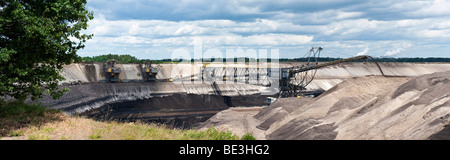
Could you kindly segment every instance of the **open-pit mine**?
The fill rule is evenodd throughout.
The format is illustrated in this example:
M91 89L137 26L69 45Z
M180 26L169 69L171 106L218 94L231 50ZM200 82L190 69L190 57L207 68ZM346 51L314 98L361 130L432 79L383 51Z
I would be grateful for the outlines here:
M64 66L62 73L66 80L60 85L71 90L58 100L54 100L48 95L36 102L53 109L61 110L70 115L82 115L101 120L142 121L165 124L172 127L191 128L202 130L213 126L218 129L231 131L240 136L246 133L251 133L258 139L448 139L450 108L450 64L442 63L375 63L367 60L366 62L343 62L324 65L314 71L314 77L302 81L305 85L297 87L288 82L298 80L294 75L288 78L286 84L282 81L284 74L288 75L306 63L277 63L278 70L269 70L247 63L222 64L218 63L206 63L152 64L150 71L140 64L114 64L114 67L121 70L116 72L113 67L108 73L108 66L102 63L77 63ZM274 85L271 78L274 74L278 76ZM284 73L283 68L290 69Z

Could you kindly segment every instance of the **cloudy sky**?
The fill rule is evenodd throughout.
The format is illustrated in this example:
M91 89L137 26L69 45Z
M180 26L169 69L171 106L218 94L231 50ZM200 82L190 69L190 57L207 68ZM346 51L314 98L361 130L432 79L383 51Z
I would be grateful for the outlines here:
M259 50L264 49L278 49L280 58L290 58L303 57L312 46L323 46L322 56L346 58L357 55L363 55L397 57L450 57L450 0L427 0L423 1L401 0L339 0L269 0L265 1L255 0L105 0L88 0L87 6L88 10L94 11L94 20L89 22L90 27L84 33L94 34L93 39L87 41L85 49L78 51L79 56L92 56L109 53L116 54L129 54L142 59L156 59L171 58L171 54L178 49L183 49L193 53L194 47L194 42L202 44L202 52L213 49L224 54L227 49Z

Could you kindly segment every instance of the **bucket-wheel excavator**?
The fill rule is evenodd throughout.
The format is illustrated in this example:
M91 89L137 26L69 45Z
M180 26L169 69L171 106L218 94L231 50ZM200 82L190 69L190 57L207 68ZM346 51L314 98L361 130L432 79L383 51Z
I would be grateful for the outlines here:
M106 80L106 82L110 82L112 83L119 82L120 80L119 75L120 77L121 70L122 69L114 66L116 62L115 62L114 58L113 60L107 61L107 62L103 64L104 71L102 72L104 73L99 76L104 76Z
M382 75L384 75L380 67L373 57L364 55L328 62L319 62L318 59L323 48L319 47L312 47L304 57L308 60L301 65L296 65L292 67L276 68L260 68L238 67L204 67L200 76L203 81L211 81L216 91L217 85L215 85L215 81L227 81L229 76L235 82L242 82L248 84L271 86L277 81L279 86L274 86L275 88L279 88L279 97L288 97L299 96L304 93L309 94L312 93L306 93L306 86L313 80L318 69L342 63L353 61L370 59L373 60L379 69ZM275 78L268 78L270 77L277 77ZM228 77L223 79L222 77Z
M157 80L156 77L158 73L158 68L154 67L152 67L152 61L150 60L148 60L143 63L145 64L139 64L141 71L143 80L153 82Z
M285 97L299 96L301 92L306 90L306 86L313 80L318 69L342 63L353 61L362 60L366 60L371 59L377 66L381 74L381 75L385 76L381 68L374 58L370 56L364 55L349 58L328 62L323 63L319 63L317 60L323 48L319 47L312 47L310 51L307 54L308 62L300 66L295 66L288 68L280 68L280 78L279 82L280 88L280 95L278 96Z

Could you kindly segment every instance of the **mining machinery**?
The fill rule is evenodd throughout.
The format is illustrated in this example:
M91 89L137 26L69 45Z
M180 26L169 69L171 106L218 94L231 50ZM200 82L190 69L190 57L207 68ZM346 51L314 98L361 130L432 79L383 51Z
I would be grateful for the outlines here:
M119 68L114 66L115 64L116 63L114 59L103 64L104 72L103 76L105 77L107 83L108 82L115 83L120 81L119 75L120 77L121 69Z
M156 81L156 77L158 73L158 68L154 67L152 67L152 61L150 60L148 60L143 63L145 64L140 64L140 67L142 75L143 80L148 82L149 81Z
M307 91L306 87L314 78L318 69L342 63L360 60L367 60L371 59L377 66L382 75L384 76L383 71L373 57L365 55L359 56L328 62L319 62L320 52L324 49L320 47L312 47L304 57L307 61L302 63L302 65L298 65L291 67L284 67L280 68L276 67L273 68L269 67L252 68L246 67L214 67L204 66L201 73L199 75L203 81L209 81L213 82L213 88L218 88L214 81L226 81L230 78L235 82L242 82L247 84L262 85L268 87L274 84L278 86L274 86L279 89L279 97L292 97L304 95L317 95L321 93L321 91ZM278 80L278 84L273 82ZM193 77L198 75L192 75Z
M355 61L360 60L366 60L371 59L377 66L381 74L381 75L385 76L381 68L374 58L370 56L364 55L338 60L319 64L317 60L320 55L320 51L324 48L318 47L312 47L310 51L307 55L309 57L308 62L304 64L299 66L295 66L288 68L280 68L280 77L279 81L280 89L279 97L289 97L298 96L302 94L306 89L305 87L314 79L317 69L323 68L329 66L347 62Z

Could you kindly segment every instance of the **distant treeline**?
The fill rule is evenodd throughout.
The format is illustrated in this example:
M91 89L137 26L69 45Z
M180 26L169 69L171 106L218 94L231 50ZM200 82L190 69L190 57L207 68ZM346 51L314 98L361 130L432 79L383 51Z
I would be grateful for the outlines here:
M129 55L122 55L106 54L108 55L104 55L89 57L82 57L82 60L85 62L106 62L113 59L117 62L115 63L142 63L140 62L145 60L140 60L133 56Z
M374 58L379 62L417 62L421 63L426 62L450 62L450 58L434 57L430 57L424 58L416 57L414 58Z
M378 57L374 57L374 59L378 62L408 62L415 63L434 62L450 62L450 58L431 57L423 58L419 57L409 58L396 58ZM307 62L308 60L308 58L296 58L292 59L279 59L280 62ZM342 59L344 58L321 57L316 60L322 62L333 61Z
M223 58L193 59L189 60L175 59L167 59L153 60L153 63L167 63L192 62L244 62L242 61L249 62L255 62L264 61L271 62L273 59L258 59L243 57L241 58L226 58L228 59ZM82 57L83 62L106 62L113 59L118 63L143 63L148 59L139 59L133 56L129 55L120 55L108 54L104 55L89 57ZM374 59L378 62L413 62L417 63L432 62L450 62L450 58L433 57L423 58L418 57L412 58L397 58L377 57ZM294 58L293 59L283 58L278 59L279 62L302 62L315 61L317 60L313 58L309 58ZM317 61L322 62L333 61L342 59L344 58L322 57L318 57Z
M85 62L106 62L113 59L118 63L144 63L144 62L149 59L139 59L133 56L129 55L122 55L109 54L105 55L102 55L90 57L82 57L82 61ZM152 60L154 64L155 63L169 63L190 62L244 62L242 61L249 62L258 62L261 60L259 59L243 57L242 57L240 58L218 58L196 59L187 60L179 59L168 59ZM311 58L297 58L291 59L283 58L278 60L280 61L278 62L307 62L308 60L315 61L315 59ZM321 57L316 60L321 61L331 61L338 60L341 58ZM263 59L266 61L271 63L271 59Z

